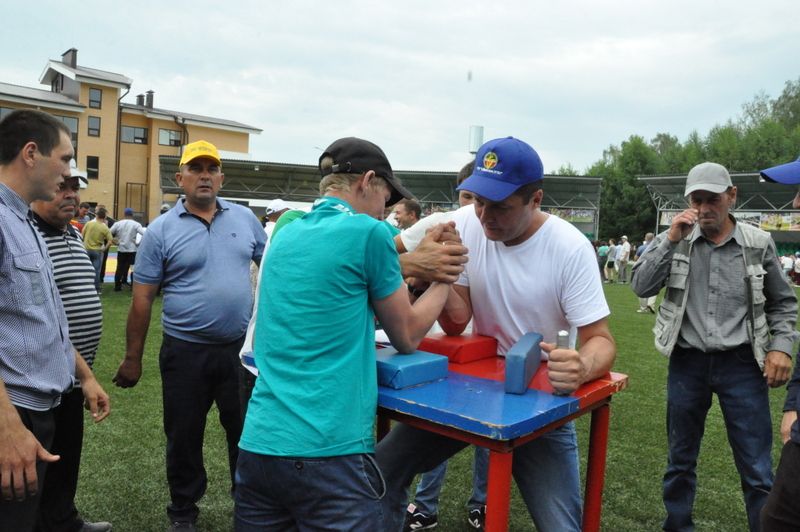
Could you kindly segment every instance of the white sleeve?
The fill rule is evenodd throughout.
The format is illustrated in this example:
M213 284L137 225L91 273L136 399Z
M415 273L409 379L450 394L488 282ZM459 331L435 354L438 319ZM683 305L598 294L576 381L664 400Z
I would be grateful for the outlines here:
M447 212L434 213L420 220L412 226L400 232L400 237L405 249L409 252L414 251L429 230L439 223L445 223L451 219L451 213Z
M579 327L593 323L609 315L610 311L604 296L603 288L591 245L587 240L586 245L580 246L573 254L562 274L562 281L564 288L561 298L566 319L572 326Z

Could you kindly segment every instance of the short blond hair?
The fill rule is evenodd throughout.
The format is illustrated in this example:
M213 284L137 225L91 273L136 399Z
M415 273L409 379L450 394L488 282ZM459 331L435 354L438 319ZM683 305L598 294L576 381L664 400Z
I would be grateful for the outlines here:
M364 175L363 174L345 173L330 173L333 165L333 159L329 156L325 156L320 162L320 168L324 176L321 180L319 186L320 195L323 196L330 192L349 192L353 183ZM383 178L376 175L376 179L371 180L368 186L371 188L382 186L389 188L388 182Z

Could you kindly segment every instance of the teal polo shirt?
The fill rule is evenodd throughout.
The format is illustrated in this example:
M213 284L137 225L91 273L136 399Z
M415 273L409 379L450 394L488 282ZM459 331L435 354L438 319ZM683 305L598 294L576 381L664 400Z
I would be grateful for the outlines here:
M374 452L373 430L377 400L377 381L374 336L374 313L370 302L393 294L402 284L399 262L390 232L385 224L364 214L357 214L345 201L327 196L316 201L312 211L283 228L280 237L271 246L263 267L254 339L254 355L259 374L249 404L240 446L244 450L263 455L301 457L325 457Z

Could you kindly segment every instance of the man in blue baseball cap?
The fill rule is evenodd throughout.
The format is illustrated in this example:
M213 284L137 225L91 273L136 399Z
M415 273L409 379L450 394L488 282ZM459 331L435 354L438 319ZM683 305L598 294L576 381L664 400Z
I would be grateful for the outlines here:
M556 393L571 394L583 383L608 373L617 351L606 320L609 314L591 242L570 223L540 211L543 194L543 165L536 151L523 141L509 137L489 141L478 150L473 173L457 189L472 192L476 203L459 209L452 217L470 257L463 274L451 289L450 299L438 321L447 334L459 335L472 318L474 333L495 336L502 356L526 333L534 331L543 334L542 350L549 356L548 379ZM515 449L513 474L537 530L577 531L581 529L581 504L577 444L574 423L569 423ZM383 508L388 530L401 530L408 488L415 474L428 471L468 444L398 423L377 447L376 455L387 484ZM559 330L570 331L570 348L556 348L556 340Z
M800 529L800 508L797 504L797 497L800 492L800 423L798 423L798 411L800 411L800 364L795 363L793 374L788 384L781 427L781 435L784 445L772 488L761 513L761 531L794 530ZM788 185L800 185L800 158L795 161L763 170L759 173L765 180ZM800 209L800 188L793 199L793 208Z
M768 181L782 184L793 185L800 185L800 157L795 161L765 169L760 172L761 177ZM793 208L800 209L800 188L793 201Z

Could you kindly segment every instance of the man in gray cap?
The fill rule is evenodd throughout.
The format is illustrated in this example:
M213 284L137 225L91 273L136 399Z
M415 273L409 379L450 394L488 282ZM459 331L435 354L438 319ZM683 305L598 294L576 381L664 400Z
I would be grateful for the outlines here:
M689 170L685 191L690 207L674 217L668 230L658 235L644 257L634 265L633 290L641 297L653 296L666 284L665 294L654 328L656 349L670 358L667 382L668 465L663 480L663 499L667 514L663 530L693 530L692 510L696 488L695 468L712 394L717 394L741 482L750 531L759 530L759 515L773 483L771 456L772 435L768 388L784 385L789 376L797 310L796 295L782 274L772 237L762 230L737 222L730 212L735 203L737 192L725 167L707 161Z
M800 423L798 423L798 410L800 410L800 364L795 364L794 371L787 387L787 393L783 409L784 413L781 424L781 437L784 444L773 487L762 512L761 519L762 531L787 531L800 529L800 508L797 503L800 492ZM795 186L800 185L800 159L793 162L766 169L761 172L761 176L768 181ZM799 188L792 203L794 209L800 209L800 190Z

